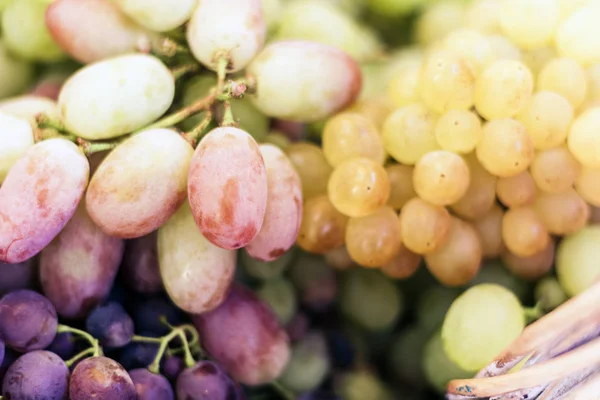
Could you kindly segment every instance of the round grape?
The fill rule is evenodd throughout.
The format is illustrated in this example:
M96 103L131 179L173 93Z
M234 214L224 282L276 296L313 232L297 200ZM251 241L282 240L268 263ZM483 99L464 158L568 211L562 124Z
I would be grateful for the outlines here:
M545 193L540 195L536 200L534 204L534 208L545 226L550 233L557 235L568 235L576 232L583 228L587 223L590 217L590 207L585 201L574 189L570 188L563 192L559 193Z
M401 237L404 244L408 249L418 254L425 254L433 252L438 248L447 240L451 225L451 217L447 210L443 207L430 204L417 197L409 201L403 208L400 214L400 223Z
M115 1L124 13L141 25L155 32L163 32L175 29L180 26L190 18L197 3L197 0L177 0L166 3L160 0L156 1L140 0L118 0Z
M568 296L574 296L584 291L596 282L600 273L599 265L597 261L600 256L600 226L589 226L566 238L559 243L556 255L556 270L558 279L561 286Z
M537 153L530 167L531 175L537 186L541 191L551 193L558 193L563 192L572 187L579 175L581 170L580 164L573 156L566 147L559 147L546 150Z
M290 360L280 379L283 386L297 393L309 391L317 388L324 380L330 371L330 363L327 344L322 333L310 332L300 341L293 346Z
M585 201L594 206L600 206L600 169L585 168L584 167L575 183L575 189Z
M508 251L504 252L502 255L502 261L508 270L515 275L521 278L534 281L539 279L548 273L549 273L554 263L555 245L553 240L549 240L545 248L538 252L530 256L518 256Z
M135 386L131 378L123 367L117 362L109 358L102 356L98 356L85 359L76 365L72 373L69 385L69 398L72 400L88 400L92 398L99 400L134 400L137 398Z
M582 104L586 97L587 87L587 81L586 72L577 61L567 58L556 58L547 63L540 72L537 78L537 89L543 91L548 91L557 93L567 99L575 110Z
M134 326L133 321L121 304L114 302L109 302L94 309L88 316L86 320L86 329L89 333L100 341L101 345L110 348L117 348L125 346L131 341L134 334Z
M495 203L496 197L496 188L497 178L489 173L481 164L473 152L464 157L469 169L470 181L469 187L461 199L451 205L450 208L454 213L464 219L471 220L479 218L486 214L491 209Z
M559 23L560 15L559 8L556 0L503 0L499 16L501 26L504 34L520 47L527 49L541 47L549 43L552 39Z
M424 200L435 205L449 205L458 201L465 195L470 183L470 170L463 158L456 154L448 151L441 150L428 153L425 155L416 163L413 174L413 183L416 193Z
M137 400L174 400L175 398L171 385L165 377L161 375L152 373L148 369L142 368L144 369L137 369L129 371L130 378L135 386L137 396Z
M481 121L479 117L471 111L465 110L451 110L441 115L437 122L435 129L436 140L443 149L449 151L466 154L472 152L479 142L481 135Z
M121 273L123 274L125 283L133 290L138 293L147 294L155 294L163 290L163 284L159 269L157 249L157 232L155 231L147 235L126 242L124 254L121 267Z
M573 155L583 166L591 168L600 168L600 139L597 134L597 127L600 122L600 107L594 107L586 110L577 117L572 124L568 136L568 147Z
M496 193L501 203L510 208L523 206L532 204L539 193L534 180L529 171L524 171L514 176L503 178L499 178L496 187Z
M179 376L176 383L177 399L201 400L205 399L224 400L242 400L237 394L237 388L233 382L222 369L218 364L211 361L201 361L192 367L185 369Z
M304 200L308 200L309 198L327 193L327 185L333 169L328 163L321 148L314 144L305 142L294 143L288 147L285 151L300 177L302 185L303 196Z
M504 215L504 211L498 205L494 205L489 212L482 217L472 222L479 236L481 244L483 257L490 259L497 258L502 252L504 248L504 243L502 237L502 222Z
M387 204L398 210L402 208L409 200L416 196L413 184L413 173L414 169L413 167L399 164L392 164L385 168L390 184L390 195Z
M64 361L56 354L48 351L40 350L35 350L21 356L12 363L6 372L2 387L2 395L4 399L20 400L37 399L60 400L68 398L69 376L69 370Z
M582 65L586 66L600 61L600 26L596 23L600 17L600 8L592 2L585 6L574 12L568 17L562 21L557 30L555 36L555 42L557 50L561 57L566 57L576 61Z
M297 240L298 246L307 251L314 253L326 253L332 250L343 246L345 242L345 234L348 218L337 210L327 196L323 196L313 197L304 203L303 216Z
M406 279L414 275L421 265L422 260L422 256L411 251L402 242L395 257L389 262L381 267L381 271L387 276L393 279Z
M257 296L267 304L278 318L281 324L285 325L290 322L290 321L297 311L297 306L296 293L294 287L289 280L283 278L267 280L256 292Z
M534 293L536 304L541 304L542 308L547 311L550 311L558 307L568 299L566 294L555 277L551 275L540 280L535 286Z
M0 184L4 181L10 169L26 152L34 144L34 140L32 127L27 120L13 116L4 112L0 112L0 140L2 140L3 145L0 151Z

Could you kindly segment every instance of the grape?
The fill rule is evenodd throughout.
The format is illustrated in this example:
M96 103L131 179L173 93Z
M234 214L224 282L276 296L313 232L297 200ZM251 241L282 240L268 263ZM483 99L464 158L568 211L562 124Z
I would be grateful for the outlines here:
M439 113L443 113L453 109L467 110L473 106L473 101L475 82L475 72L467 60L452 52L448 51L437 51L428 56L421 70L420 85L420 90L421 98L426 106L432 110Z
M478 76L475 87L475 106L480 115L488 120L492 119L507 118L511 117L519 113L527 104L533 92L533 77L527 66L521 62L513 60L498 60L491 64Z
M188 196L194 218L203 235L212 243L225 249L236 249L246 246L255 238L261 229L266 210L268 193L267 172L259 147L248 133L233 127L222 127L214 129L204 137L195 151L189 168L188 187Z
M534 148L533 143L524 125L513 119L498 119L484 124L482 138L476 149L477 158L488 172L499 177L510 177L518 174L526 170L534 159Z
M284 4L284 0L261 0L263 17L267 25L268 33L276 31L279 25L280 18L283 10Z
M479 272L473 280L469 284L470 287L486 283L501 285L511 291L521 300L529 299L530 293L530 286L527 281L520 278L509 272L507 268L498 260L491 260L484 263L481 267Z
M348 400L375 399L380 400L390 400L393 398L388 389L373 372L370 372L365 369L345 372L339 377L336 386L336 391L340 396L341 399Z
M192 367L185 369L180 375L177 380L176 389L178 399L199 400L233 400L240 399L236 393L236 388L234 384L218 364L211 361L201 361Z
M87 400L91 398L99 400L133 400L137 399L136 390L131 378L122 366L115 361L103 356L94 357L88 358L78 363L72 373L69 385L69 396L71 400Z
M473 73L478 75L482 70L497 59L497 57L490 43L485 36L476 31L469 29L459 29L448 34L444 41L443 46L446 49L460 57L470 66ZM474 84L470 84L471 90ZM471 95L471 106L472 104L472 93ZM474 75L471 79L474 80Z
M582 104L586 97L587 85L587 79L585 70L574 60L566 58L556 58L547 63L540 72L537 79L537 86L538 90L545 90L557 93L565 98L570 102L575 110Z
M280 378L281 385L297 393L303 392L315 389L324 381L330 369L330 361L327 352L327 344L325 338L322 333L315 332L311 332L300 341L293 346L290 360Z
M600 32L597 21L600 16L600 9L594 2L589 4L572 13L571 15L562 21L557 30L555 36L555 42L556 48L560 56L570 58L584 66L600 61L600 43L598 40Z
M5 294L18 289L29 289L34 287L38 273L37 264L34 259L29 259L22 263L14 264L10 264L0 263L0 276L2 277L0 280L0 298Z
M32 61L51 62L57 61L61 59L65 56L61 49L53 39L49 32L44 20L46 11L49 5L49 2L34 0L10 1L3 11L1 17L2 35L3 41L9 51L21 58Z
M575 184L575 188L579 194L585 201L594 206L600 206L600 169L583 168Z
M294 166L300 177L302 183L303 199L306 200L312 197L327 193L327 185L333 169L327 162L321 148L311 143L304 142L300 143L294 143L286 149L286 154Z
M227 372L236 380L244 384L253 386L269 382L280 376L289 359L290 353L288 337L279 325L276 316L270 311L266 305L258 300L251 291L239 285L234 285L225 301L215 310L199 315L193 316L193 321L199 332L203 346L216 362L220 363Z
M398 210L402 208L409 200L416 196L416 193L413 186L413 173L414 167L398 164L387 165L385 169L390 183L390 195L387 204Z
M412 56L406 59L401 60L400 65L394 69L394 73L388 83L387 90L387 97L395 107L403 107L418 102L420 97L419 86L422 66L423 62L420 55L416 56Z
M370 10L378 14L383 15L389 18L392 18L405 15L416 9L424 1L420 0L402 0L398 1L380 0L370 0L366 2L366 3Z
M417 323L423 333L431 333L440 328L447 312L453 302L460 293L459 289L436 285L419 294L417 300L415 314L417 319Z
M471 378L473 374L462 369L449 359L445 352L441 332L437 332L425 343L422 359L422 363L425 377L431 386L439 393L445 394L449 382L454 379L464 379Z
M44 293L54 305L61 316L69 319L85 317L90 311L107 297L113 284L124 250L124 244L122 240L107 235L90 219L85 208L85 202L81 202L75 214L56 239L49 244L41 253L40 262L40 275L41 285Z
M587 86L587 96L586 100L582 106L584 108L593 107L599 105L600 95L600 63L595 63L587 68L586 72Z
M385 150L398 162L409 165L413 165L425 154L438 148L435 136L435 129L436 119L435 115L431 112L422 104L413 104L401 108L395 111L385 120L382 130L382 137Z
M90 216L101 229L112 236L123 238L134 238L149 234L160 226L172 216L185 200L188 169L194 152L191 146L175 131L168 129L150 129L134 135L122 143L103 160L90 181L86 195L87 209Z
M367 158L355 158L344 162L337 166L331 176L328 183L328 196L335 208L343 214L352 217L360 217L368 215L372 213L382 206L387 203L390 193L390 183L384 168L379 164Z
M322 136L322 145L324 155L331 166L336 167L345 161L355 158L361 157L370 159L378 163L383 164L385 160L385 154L382 142L376 127L370 120L360 114L354 113L346 112L336 115L329 119L325 125Z
M296 240L301 226L302 216L302 195L300 178L289 159L280 149L272 145L260 145L259 148L266 167L268 187L267 204L265 215L261 230L257 235L245 248L248 254L255 258L265 261L272 261L278 258L289 250Z
M283 278L278 279L273 279L266 282L258 289L256 293L261 300L268 304L281 323L285 325L292 319L297 310L296 294L294 287L289 280Z
M403 208L400 214L400 221L401 237L404 244L408 249L418 254L426 254L436 250L447 240L451 225L451 218L448 212L444 207L432 205L417 197L408 202Z
M14 362L19 356L20 354L12 350L9 348L4 349L6 350L4 354L4 358L1 364L0 365L0 384L1 384L6 373L8 369Z
M315 122L339 111L354 102L360 92L361 86L360 70L356 62L348 55L339 49L318 43L302 41L280 41L269 45L256 57L248 67L248 73L257 79L257 94L251 97L258 109L266 115L281 119L304 122ZM285 90L282 90L281 82L285 82Z
M441 115L437 121L435 129L436 140L443 149L449 151L466 154L472 152L475 148L479 141L481 136L481 122L478 116L473 112L466 110L450 110Z
M464 2L458 1L437 1L429 6L419 17L416 23L415 35L417 42L423 45L432 44L444 38L450 33L463 25L465 16L465 9Z
M43 296L30 290L23 289L11 292L0 299L0 336L6 345L19 352L26 352L46 348L54 339L58 324L56 310L50 301Z
M68 332L64 332L60 333L57 333L53 341L46 349L47 350L56 354L63 359L67 359L71 358L74 354L76 348L75 337L72 333Z
M137 400L174 400L175 398L172 387L168 381L164 376L152 373L146 369L136 369L128 372L135 387L137 395Z
M140 301L134 304L131 313L134 319L134 325L137 331L143 331L154 336L163 336L168 334L172 330L161 320L164 319L172 326L181 325L184 321L184 317L182 311L178 308L170 301L162 297L145 297Z
M29 148L25 153L11 168L0 189L0 219L3 223L0 227L0 262L20 263L39 253L61 230L74 213L88 182L89 165L83 153L73 143L59 138L42 141Z
M553 240L549 240L545 248L538 252L530 256L518 256L508 251L503 253L502 260L507 269L516 276L529 280L537 280L548 273L552 268L554 261L554 257L555 245Z
M264 280L272 279L281 276L282 274L291 263L296 255L293 247L275 260L268 262L260 261L253 258L244 250L239 252L241 263L244 268L246 273L255 279Z
M472 287L466 291L454 301L445 318L441 332L444 350L447 355L457 366L466 371L477 371L485 366L508 345L520 335L525 325L525 315L518 298L511 292L501 286L493 284L482 284Z
M578 10L589 3L591 0L557 0L558 5L560 10L561 20L563 20L569 16L574 12Z
M4 380L2 387L2 394L3 398L11 400L45 399L50 400L60 400L68 398L69 370L64 361L57 355L51 352L42 350L38 350L23 355L14 362L7 371Z
M542 279L535 285L534 296L537 304L540 304L544 310L551 311L559 306L567 300L567 296L561 287L557 279L551 275Z
M5 352L5 345L3 341L1 339L0 342L0 364L1 366L4 360Z
M289 146L291 146L292 142L288 137L281 133L276 131L272 131L272 132L266 135L263 141L264 144L271 144L279 148L285 152Z
M459 201L466 193L470 183L470 170L463 158L456 154L448 151L441 150L432 152L426 154L416 163L413 174L413 183L416 193L424 200L435 205L448 205Z
M406 279L414 275L420 266L421 265L422 257L408 249L402 242L399 249L399 250L395 257L389 262L381 267L382 272L387 276L394 279Z
M400 229L396 212L389 206L384 206L368 216L353 218L349 219L345 235L345 239L346 247L352 259L357 263L365 267L380 267L391 262L399 251L401 242Z
M223 249L214 245L198 230L189 204L186 202L176 213L173 217L158 230L158 258L162 278L167 292L175 304L182 309L191 313L201 313L216 308L225 298L233 277L236 260L236 252Z
M524 206L525 207L512 208L505 213L502 223L502 237L508 250L518 256L525 257L531 256L541 251L547 246L550 239L549 232L538 215L532 207Z
M501 0L476 0L469 3L466 8L464 18L465 22L465 26L481 33L491 35L501 33L500 20Z
M504 211L498 205L494 205L489 212L482 217L474 221L473 224L479 236L481 244L483 257L490 259L497 258L502 252L504 248L504 243L502 237L502 222L504 215Z
M566 238L559 243L556 255L556 270L559 283L568 296L574 296L584 291L595 283L600 273L599 265L597 261L600 256L600 227L596 226L589 226Z
M48 7L45 17L45 23L52 37L71 57L84 64L95 62L120 55L149 49L151 37L145 30L136 24L121 12L116 2L109 0L54 0Z
M460 217L471 220L483 217L495 204L497 178L489 173L481 164L473 152L463 158L466 162L469 170L470 182L466 192L462 198L450 206L451 210Z
M0 151L0 185L6 177L10 169L26 152L34 143L32 126L26 120L1 112L0 113L0 139L3 145Z
M531 175L537 186L541 191L552 193L558 193L563 192L571 188L580 174L581 166L565 146L542 151L536 154L530 168Z
M301 311L297 312L291 320L286 326L286 331L289 336L292 343L299 341L306 335L309 329L311 321L309 320L307 315Z
M420 326L412 325L401 330L392 340L386 353L387 359L393 378L403 382L410 383L412 386L419 387L423 386L424 377L420 360L423 349L428 337L427 333Z
M86 320L86 330L93 336L99 340L102 346L110 348L118 348L127 345L132 339L134 332L134 328L133 321L120 304L115 302L110 302L101 305L92 311L88 316Z
M570 188L563 192L552 194L546 193L539 196L534 204L534 208L545 226L550 233L557 235L568 235L576 232L583 228L587 223L590 217L590 207L585 201L574 189Z
M174 77L164 64L153 56L142 54L126 54L89 64L78 71L67 80L61 90L58 101L63 121L67 129L85 139L93 140L114 138L143 127L162 115L171 106L174 96ZM90 118L89 109L94 109L94 117ZM115 97L115 92L120 95Z
M215 74L211 72L206 74L202 73L196 75L182 83L181 105L185 107L193 104L202 98L210 94L211 90L217 85L217 78ZM206 110L189 117L180 123L181 128L186 131L190 131L204 120L206 116ZM237 115L233 110L237 103L244 100L239 98L239 101L234 101L231 105L232 114ZM203 133L205 134L209 128L208 126Z
M479 270L482 258L482 248L480 240L476 230L472 225L457 218L451 217L450 229L447 233L447 239L436 250L425 255L425 261L428 269L436 279L445 285L450 286L461 286L472 280Z
M496 193L499 199L505 206L510 208L523 206L532 204L537 196L538 194L538 189L529 171L524 171L516 175L509 177L498 179L496 187Z
M145 368L152 363L155 358L158 351L159 345L155 343L141 343L135 342L126 346L120 351L118 360L126 370L130 370L138 368Z
M560 17L559 8L556 0L503 0L500 10L499 18L502 29L505 35L520 47L528 49L541 47L549 43L553 38L558 25Z
M600 141L598 138L596 129L600 120L600 107L594 107L586 110L577 117L571 126L568 136L568 148L573 155L584 167L595 168L600 168Z
M171 381L175 381L184 369L185 368L184 361L180 357L174 356L168 356L164 358L163 373L166 378Z
M32 65L27 62L14 57L9 51L3 41L0 41L0 74L2 77L0 84L0 98L3 98L15 95L23 91L30 83L33 78L34 71Z
M538 75L544 66L553 59L557 57L556 50L554 46L547 46L539 48L523 51L522 56L522 60L525 65L527 65L531 72L534 76Z
M43 113L52 117L59 117L59 112L57 103L53 100L38 96L30 95L21 95L23 96L13 97L0 101L0 112L12 115L16 117L27 119L33 122L35 122L36 115Z
M147 235L126 242L122 265L120 270L123 275L125 283L136 292L144 294L154 294L162 291L163 287L162 279L160 275L157 250L157 232L155 231Z
M195 58L210 69L217 71L219 57L227 56L227 71L235 72L245 68L261 49L265 41L266 27L262 13L262 8L260 0L232 0L225 3L219 0L202 0L196 7L187 26L187 41Z
M320 257L305 253L301 253L294 263L290 267L290 279L296 288L300 301L309 308L313 310L320 311L327 309L335 300L338 289L338 284L335 272L325 261L322 257Z
M359 269L354 269L346 272L341 284L339 302L342 313L349 319L368 331L382 331L392 327L403 312L404 302L401 294L392 281L385 277L378 271Z
M345 270L350 268L356 266L355 262L352 259L345 246L343 246L332 250L328 252L323 256L327 264L333 268L339 270Z
M529 102L521 112L515 117L525 126L536 149L542 150L556 147L561 145L566 139L574 115L573 108L566 98L556 93L548 91L539 91L533 95Z
M167 3L159 0L152 1L142 0L115 0L122 11L134 20L139 24L153 31L162 32L172 30L180 26L189 19L197 3L197 0L183 0L171 1Z

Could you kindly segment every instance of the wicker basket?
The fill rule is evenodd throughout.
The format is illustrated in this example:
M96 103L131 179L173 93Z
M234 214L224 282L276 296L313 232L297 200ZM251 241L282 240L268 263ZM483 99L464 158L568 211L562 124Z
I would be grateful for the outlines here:
M528 326L519 337L490 364L479 372L473 379L450 381L446 395L449 400L478 399L502 400L507 399L568 400L595 400L600 398L600 281L583 293L571 299L550 313ZM524 366L516 372L510 373L511 369L526 359Z

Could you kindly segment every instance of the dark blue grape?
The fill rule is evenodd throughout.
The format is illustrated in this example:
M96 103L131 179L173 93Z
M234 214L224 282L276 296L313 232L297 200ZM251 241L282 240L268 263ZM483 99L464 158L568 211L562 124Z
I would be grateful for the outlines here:
M123 348L119 357L119 362L128 370L147 367L153 362L158 350L158 344L150 343L142 343L134 342Z
M237 400L241 398L238 387L220 367L216 363L209 361L200 361L195 366L186 369L182 372L177 380L176 387L177 398L189 400Z
M73 371L69 385L69 390L70 400L136 400L136 392L135 387L131 378L126 371L118 362L103 356L86 358L78 364Z
M128 296L127 289L123 286L119 284L115 283L112 287L107 299L106 302L117 302L115 303L125 304L126 301Z
M183 314L176 306L166 299L159 297L152 297L143 300L135 304L131 309L135 325L137 330L152 333L158 336L166 335L170 332L170 328L161 321L161 317L165 317L169 324L174 325L180 325L184 320Z
M47 350L57 354L63 359L67 359L71 358L74 354L76 345L75 338L72 333L68 332L64 332L57 334L53 341L47 349Z
M172 381L176 381L176 380L185 367L183 360L179 357L175 356L168 356L164 358L163 365L163 373L168 380Z
M136 369L128 372L135 386L137 396L137 400L169 400L174 399L174 395L173 390L168 380L164 376L152 373L146 369Z
M45 297L33 291L24 289L11 292L3 297L0 301L0 335L8 347L21 352L44 349L54 340L58 323L56 310L50 301Z
M35 285L37 273L37 268L33 259L31 259L19 264L10 264L0 263L0 283L0 297L9 292L20 289L32 289Z
M122 306L118 303L114 302L109 302L94 309L86 319L86 329L91 335L99 339L102 346L113 348L118 348L127 345L131 340L134 334L134 326L133 321Z
M328 345L331 355L331 359L335 367L345 369L350 367L353 363L355 359L355 350L350 338L340 331L332 331L327 334Z
M69 372L68 368L62 359L54 353L43 350L37 350L25 354L20 357L10 366L5 375L3 380L2 393L3 398L9 400L65 400L68 398Z

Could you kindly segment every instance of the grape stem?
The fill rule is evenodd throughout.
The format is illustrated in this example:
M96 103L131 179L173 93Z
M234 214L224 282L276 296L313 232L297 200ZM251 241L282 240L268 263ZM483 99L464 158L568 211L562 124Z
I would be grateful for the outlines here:
M57 334L68 332L80 336L85 339L90 343L91 347L86 350L91 355L95 357L99 356L103 354L98 340L88 333L84 331L61 324L59 324L57 328ZM81 352L78 356L82 354Z
M533 307L525 307L523 308L524 314L527 320L530 322L534 321L540 318L545 314L541 302L539 302Z
M200 67L197 63L192 63L188 64L185 64L175 67L171 69L171 72L175 80L177 80L189 73L195 72L199 71Z
M229 100L223 101L224 113L221 123L221 126L237 126L237 124L233 117L231 106L231 104Z
M224 51L218 55L217 64L217 71L216 69L217 77L217 84L216 89L217 93L222 94L225 81L227 67L229 63L229 57Z
M178 54L189 54L190 50L185 46L180 44L173 39L169 37L165 37L161 43L155 51L159 56L172 57L176 56Z
M192 131L182 133L182 135L191 146L192 146L194 149L203 135L205 130L211 122L213 117L212 111L208 110L205 115L202 121L191 130Z
M271 385L284 399L289 400L294 400L295 398L294 394L284 387L281 383L277 381L272 381Z
M74 364L81 359L85 358L87 356L99 356L94 354L95 350L91 347L79 353L70 359L64 362L69 369Z

